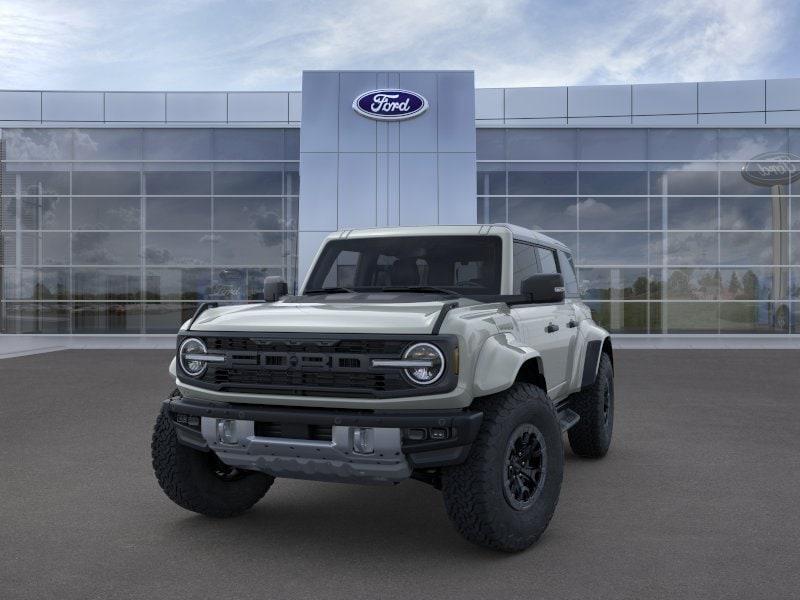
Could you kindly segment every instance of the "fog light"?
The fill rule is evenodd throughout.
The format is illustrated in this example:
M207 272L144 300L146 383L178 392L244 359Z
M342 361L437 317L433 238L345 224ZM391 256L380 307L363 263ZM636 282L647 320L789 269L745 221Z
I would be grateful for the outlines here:
M356 428L353 432L353 452L360 454L372 454L374 451L374 430L371 428Z
M409 440L418 441L426 439L427 435L425 428L415 428L407 430L407 436Z
M430 431L431 439L436 440L443 440L448 438L448 433L447 429L439 428L432 428Z
M218 440L222 443L232 445L239 444L239 435L236 420L224 419L217 419L217 428Z

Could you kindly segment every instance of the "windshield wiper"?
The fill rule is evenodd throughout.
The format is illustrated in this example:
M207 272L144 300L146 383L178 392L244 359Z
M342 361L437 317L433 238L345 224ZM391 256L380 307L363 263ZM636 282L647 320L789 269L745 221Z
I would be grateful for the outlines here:
M436 293L457 296L462 296L459 293L448 289L433 286L421 285L416 286L394 286L382 287L380 291L383 292L401 292L424 293Z
M303 295L316 295L329 294L352 293L356 293L356 291L348 288L342 287L324 287L326 288L313 289L304 291Z

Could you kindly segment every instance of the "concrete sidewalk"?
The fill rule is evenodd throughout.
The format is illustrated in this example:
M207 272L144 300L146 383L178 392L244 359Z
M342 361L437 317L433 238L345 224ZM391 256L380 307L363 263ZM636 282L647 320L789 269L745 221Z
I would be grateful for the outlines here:
M150 435L160 401L174 387L166 370L172 351L85 350L0 360L0 409L5 427L0 466L0 598L136 599L177 598L381 598L537 598L645 599L654 598L793 598L800 587L796 540L800 539L800 425L798 401L800 351L617 351L616 435L609 456L599 461L580 460L568 452L559 506L547 532L536 546L521 554L507 556L475 547L462 540L449 524L438 491L414 480L390 488L280 480L252 511L234 520L207 519L178 508L159 490L150 465Z

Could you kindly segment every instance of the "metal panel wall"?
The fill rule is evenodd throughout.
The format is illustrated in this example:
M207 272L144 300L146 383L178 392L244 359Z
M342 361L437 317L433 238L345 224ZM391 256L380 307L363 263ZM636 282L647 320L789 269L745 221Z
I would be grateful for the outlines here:
M298 262L299 281L303 278L324 235L337 229L445 223L476 223L475 178L475 103L474 74L470 71L311 71L303 73L302 111L303 117L300 146L300 187ZM362 93L378 88L402 88L421 94L429 101L428 111L414 118L398 122L376 121L359 115L352 108L353 100Z

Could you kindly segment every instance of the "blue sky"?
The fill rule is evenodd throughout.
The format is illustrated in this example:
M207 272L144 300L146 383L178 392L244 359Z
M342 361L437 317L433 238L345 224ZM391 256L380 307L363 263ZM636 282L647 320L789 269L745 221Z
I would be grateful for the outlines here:
M426 69L443 68L475 69L477 86L564 85L799 77L800 4L794 0L525 1L519 0L361 0L345 1L167 0L135 2L0 0L0 89L205 90L299 90L302 69Z

